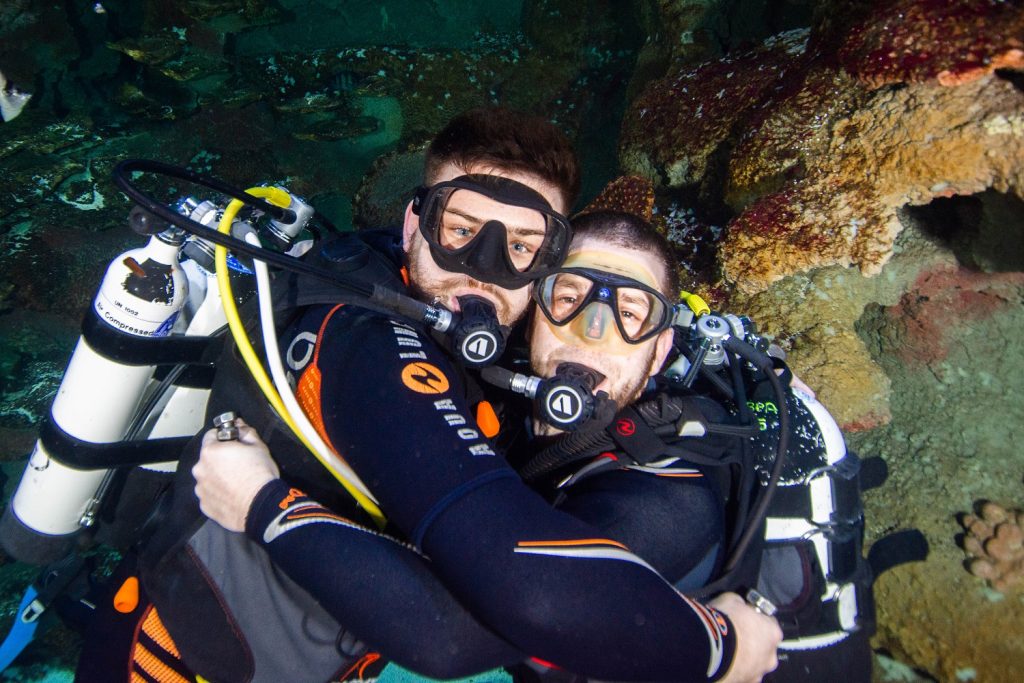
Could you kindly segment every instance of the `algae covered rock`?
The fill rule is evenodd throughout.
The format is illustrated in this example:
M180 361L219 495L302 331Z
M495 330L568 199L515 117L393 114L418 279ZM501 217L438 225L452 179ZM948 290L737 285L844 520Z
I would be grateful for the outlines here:
M802 149L799 160L804 176L785 183L782 189L753 201L732 223L721 250L724 277L746 291L756 291L789 274L827 265L856 265L867 275L876 275L891 256L894 239L902 228L896 212L907 204L922 205L938 197L975 194L990 188L1024 197L1024 129L1014 132L1012 121L1024 121L1024 95L1008 80L990 76L953 88L930 84L910 84L898 90L880 90L860 99L860 109L830 120L832 134L815 150ZM743 179L761 180L751 173L733 179L732 192L744 192ZM734 160L732 168L740 167L744 160Z
M890 304L915 282L903 265L889 271L888 280L872 285L847 270L853 265L867 278L879 275L896 252L897 237L905 228L907 207L928 205L936 199L995 191L1019 201L1024 195L1024 94L1011 70L1024 10L1018 3L901 1L889 3L853 3L819 14L811 28L782 33L753 48L697 65L678 64L663 78L652 82L627 110L620 142L620 160L625 169L655 181L663 198L688 198L708 217L731 217L721 237L702 240L703 259L713 250L717 271L705 285L718 300L749 312L790 347L792 364L821 388L844 425L867 428L889 420L887 379L869 355L854 326L868 303ZM999 241L1012 250L1012 238Z
M926 204L935 197L975 193L990 188L1023 196L1024 97L1012 78L992 64L1017 65L1014 27L1024 22L1024 9L1013 3L979 3L991 8L987 13L952 2L961 12L936 8L939 20L921 8L935 3L905 2L868 14L847 30L845 43L823 29L791 32L774 37L752 51L692 67L682 67L649 85L628 111L620 144L620 160L627 170L648 176L667 188L697 190L706 204L721 201L737 213L719 252L726 282L751 294L788 275L828 265L857 266L867 275L876 275L889 257L900 225L895 212L905 204ZM918 34L919 40L900 39L901 51L890 61L915 68L885 71L887 80L878 80L876 50L864 46L883 34L900 7L903 35ZM939 74L954 72L961 77L939 78ZM869 63L862 65L854 59L859 54ZM983 61L985 70L970 66ZM968 29L956 23L971 20Z

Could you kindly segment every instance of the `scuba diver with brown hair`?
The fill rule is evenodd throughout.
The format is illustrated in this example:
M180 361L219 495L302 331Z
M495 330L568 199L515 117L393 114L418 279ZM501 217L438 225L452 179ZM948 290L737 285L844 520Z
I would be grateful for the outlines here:
M289 544L311 531L343 534L367 542L387 565L420 578L385 586L388 574L367 574L360 590L347 577L345 548L319 556L328 541L316 538L306 566L359 598L339 609L282 574L259 544L201 517L190 470L199 441L184 456L159 524L139 550L143 601L116 621L123 625L121 654L87 647L79 668L79 680L109 680L114 671L156 680L200 674L208 680L325 680L361 670L376 639L387 656L430 674L448 676L476 670L489 656L510 664L527 654L597 678L627 680L755 680L774 666L775 625L733 594L718 598L709 606L682 596L643 560L574 517L556 511L524 485L487 439L495 420L463 371L451 362L450 347L471 364L477 356L492 355L505 330L526 312L532 281L553 271L563 259L570 232L563 216L579 184L570 147L550 124L489 109L457 117L435 140L428 152L427 183L407 210L403 235L367 233L324 242L305 258L398 289L405 264L411 289L471 321L460 340L438 342L423 324L294 277L284 292L292 314L282 339L283 358L297 380L297 397L324 441L352 465L386 511L393 529L412 545L410 549L366 530L369 522L272 417L230 347L221 358L207 416L232 410L247 418L267 440L289 483L261 488L261 499L291 514L297 501L311 516L274 520L276 543ZM376 628L408 620L421 637L482 621L472 651L445 637L442 648L418 648L409 631L392 636ZM413 620L416 610L457 603L428 584L438 579L472 610L441 620ZM112 650L101 618L90 632ZM329 506L322 512L303 497L302 490ZM234 479L252 488L253 480L239 470ZM340 523L337 511L354 521Z

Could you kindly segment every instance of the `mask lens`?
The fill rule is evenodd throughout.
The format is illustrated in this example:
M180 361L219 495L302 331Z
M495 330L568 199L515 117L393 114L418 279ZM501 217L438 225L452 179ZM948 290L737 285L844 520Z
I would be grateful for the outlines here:
M548 234L551 228L548 216L537 210L531 208L505 204L472 190L463 188L444 188L448 191L439 192L435 198L436 205L428 212L427 219L435 222L430 226L432 235L441 248L454 253L467 247L485 231L497 229L497 225L486 225L494 220L505 226L504 248L508 251L509 262L517 273L527 272L549 248Z
M595 285L593 281L583 276L572 273L559 273L545 278L542 288L541 304L554 322L558 324L562 324L572 319L588 300L590 291Z
M540 282L535 297L547 317L556 325L565 325L578 319L582 336L594 339L601 339L615 317L624 341L635 343L646 340L666 327L669 319L669 306L663 297L645 288L626 284L635 281L599 273L564 271L547 276Z
M618 287L616 294L616 310L627 340L635 341L640 339L662 325L665 319L666 311L664 303L652 293L642 289L627 287Z

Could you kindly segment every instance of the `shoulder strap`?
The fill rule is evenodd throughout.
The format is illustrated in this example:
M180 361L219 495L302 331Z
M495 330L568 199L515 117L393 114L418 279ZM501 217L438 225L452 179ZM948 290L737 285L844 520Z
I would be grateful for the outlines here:
M312 265L332 270L360 284L377 285L400 291L404 290L406 285L402 272L402 256L400 236L397 230L374 230L370 231L343 233L316 246L302 258ZM342 288L311 277L295 273L287 273L282 276L274 289L274 306L277 311L292 310L309 305L325 303L355 303L373 310L383 310Z

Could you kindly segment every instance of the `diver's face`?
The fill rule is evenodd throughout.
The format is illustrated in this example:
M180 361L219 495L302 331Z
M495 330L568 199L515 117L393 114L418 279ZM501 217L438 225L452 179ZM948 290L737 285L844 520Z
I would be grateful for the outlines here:
M615 323L610 324L612 312L607 304L594 302L567 325L556 326L537 310L532 318L529 343L532 368L542 377L551 377L561 362L576 362L598 371L606 377L595 389L606 391L621 406L631 403L640 396L649 378L658 372L671 347L672 333L669 329L646 341L636 344L626 343ZM573 243L563 267L588 268L631 278L656 289L664 276L664 265L648 253L605 244L598 240L584 239Z
M513 290L477 280L467 275L444 270L435 262L428 245L419 230L419 217L412 213L411 202L405 216L403 245L407 255L411 287L418 297L424 301L441 303L454 312L460 309L457 296L474 295L485 298L494 305L500 324L511 325L524 317L530 298L530 285ZM447 163L431 181L437 184L466 174L485 174L502 176L526 185L541 194L554 210L564 214L568 208L561 194L555 186L531 175L504 171L481 165L472 165L466 169ZM486 220L497 220L509 226L519 225L529 218L523 208L504 204L474 193L464 193L457 208L461 214Z

